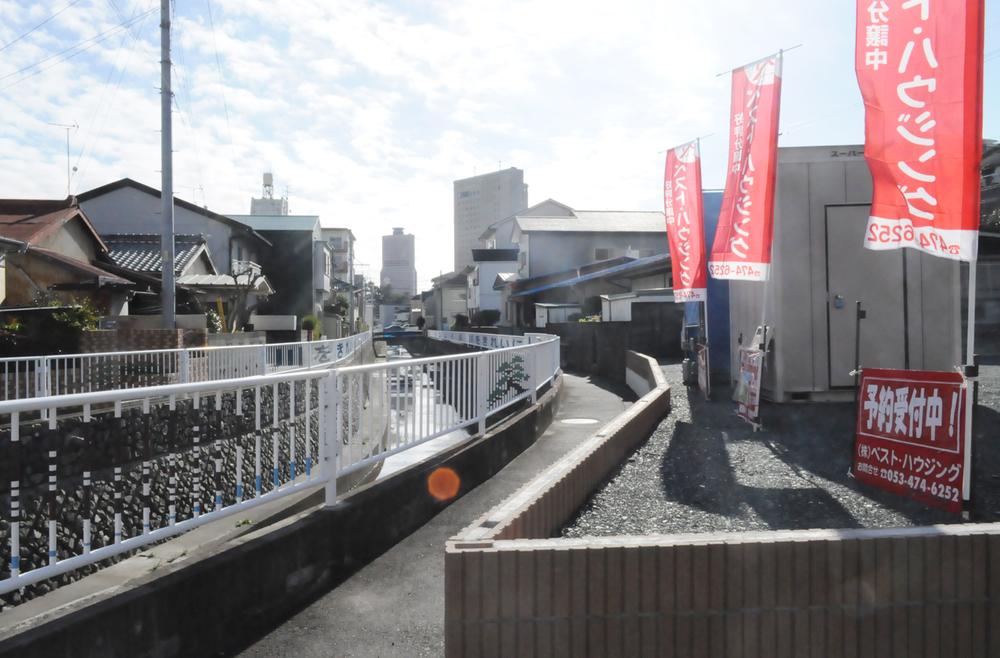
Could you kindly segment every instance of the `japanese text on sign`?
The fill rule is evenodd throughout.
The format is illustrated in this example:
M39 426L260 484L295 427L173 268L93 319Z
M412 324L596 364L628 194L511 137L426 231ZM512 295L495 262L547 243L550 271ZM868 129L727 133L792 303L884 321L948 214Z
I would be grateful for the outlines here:
M865 369L862 373L855 448L852 472L857 479L891 491L957 512L961 510L961 501L967 497L964 473L968 437L965 432L965 406L966 384L960 373Z

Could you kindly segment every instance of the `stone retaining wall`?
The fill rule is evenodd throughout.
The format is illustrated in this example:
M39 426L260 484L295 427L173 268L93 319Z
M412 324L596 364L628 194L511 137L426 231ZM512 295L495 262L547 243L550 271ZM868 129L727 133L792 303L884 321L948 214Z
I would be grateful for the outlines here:
M115 515L113 468L121 465L123 537L141 535L143 506L141 464L144 459L151 463L151 526L155 528L167 525L168 481L172 473L177 479L176 519L190 518L196 500L204 512L213 509L216 485L214 459L221 459L220 489L225 506L236 502L237 447L242 453L241 483L244 499L255 493L255 446L259 434L261 446L262 493L273 490L273 445L277 434L278 476L281 484L291 480L289 436L294 428L297 476L305 472L307 453L315 466L319 451L318 415L319 391L315 381L296 385L296 421L288 421L289 393L287 385L278 387L278 428L273 427L273 388L261 387L261 432L255 431L254 389L242 389L242 414L237 414L235 392L221 395L221 409L217 410L214 396L202 396L197 409L192 399L178 399L174 411L162 400L151 404L147 415L136 404L123 408L121 417L116 419L110 409L94 410L92 421L85 423L79 415L65 415L50 430L47 421L29 420L21 423L19 444L11 444L9 428L0 428L0 460L5 474L0 494L0 578L9 577L9 521L11 479L19 479L22 511L20 556L22 572L48 564L48 520L52 506L57 524L57 555L60 560L83 552L82 520L89 516L93 524L93 549L112 543ZM385 429L370 416L386 406L370 402L367 390L350 413L341 414L345 426L372 428L371 436L359 438L358 454L382 444ZM98 565L71 572L0 597L0 607L18 604L96 571ZM47 491L50 450L56 450L57 491L53 497ZM352 357L351 365L374 362L372 349L359 349ZM308 440L305 429L305 385L309 385L312 415ZM377 469L343 480L348 489ZM92 470L92 488L83 488L82 471ZM195 465L200 465L200 495L194 495ZM199 440L198 456L194 452L195 426ZM358 422L362 413L367 415L364 423ZM108 561L124 560L127 554Z
M49 610L36 624L18 627L17 635L0 636L0 656L30 658L79 654L137 656L199 656L234 655L265 628L283 621L410 534L451 503L497 473L541 436L558 409L561 380L557 375L548 391L539 395L538 402L491 428L487 434L396 472L382 480L354 489L334 506L310 510L212 549L209 554L195 553L116 588L107 588L96 595ZM440 500L429 493L428 478L444 466L461 474L461 486L456 499ZM40 607L44 599L27 605ZM408 647L401 647L400 655L407 655Z

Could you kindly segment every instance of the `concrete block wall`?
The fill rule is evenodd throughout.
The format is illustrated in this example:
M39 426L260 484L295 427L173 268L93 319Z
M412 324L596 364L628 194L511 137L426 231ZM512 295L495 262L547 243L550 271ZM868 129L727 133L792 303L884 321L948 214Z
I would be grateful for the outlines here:
M669 408L669 392L654 361L647 360L649 375L659 374L658 386L636 405L448 542L445 557L445 639L447 656L636 656L719 657L1000 656L1000 523L868 530L810 530L569 539L553 538L648 431L650 420Z
M535 604L542 606L536 613L548 624L555 611L550 605L554 589L570 575L570 569L556 574L557 563L551 555L541 556L536 563L534 553L503 548L512 542L539 540L546 541L572 517L593 491L649 433L669 410L670 390L657 363L649 357L637 355L632 362L655 386L653 390L543 473L449 541L446 550L446 653L450 656L479 655L480 651L492 655L550 655L552 644L534 645L535 631L526 629L535 623ZM589 587L589 579L584 571L572 572L579 583L577 587ZM510 630L524 624L523 639L512 643ZM526 616L512 623L522 613Z
M677 305L675 322L646 322L634 320L630 322L583 322L551 323L539 331L560 336L562 364L565 369L581 373L596 374L618 382L625 382L625 371L622 366L628 351L633 350L658 358L674 358L683 356L680 346L680 331L683 306Z
M1000 656L1000 526L990 524L900 530L800 531L587 540L513 540L496 542L490 550L450 552L446 555L447 649L448 656L676 656L681 657Z

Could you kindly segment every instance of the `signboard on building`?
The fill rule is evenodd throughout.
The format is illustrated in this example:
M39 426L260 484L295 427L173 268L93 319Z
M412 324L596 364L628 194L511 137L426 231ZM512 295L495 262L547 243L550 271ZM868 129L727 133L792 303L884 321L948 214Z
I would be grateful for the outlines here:
M759 413L760 383L763 361L763 352L758 349L749 349L740 347L740 375L737 384L735 396L738 405L737 414L756 428L759 427Z
M979 219L980 181L979 165L982 153L983 61L983 0L945 2L884 0L857 0L856 73L866 108L865 154L873 177L873 200L865 238L865 248L883 250L911 247L938 256L967 261L976 259Z
M969 494L969 465L971 434L965 433L967 385L963 375L957 372L912 371L881 369L864 369L861 377L856 435L852 471L856 479L889 491L958 513Z
M713 278L763 281L768 278L771 257L778 132L782 56L778 54L733 71L731 107L729 155L725 190L717 228L709 259L709 272Z

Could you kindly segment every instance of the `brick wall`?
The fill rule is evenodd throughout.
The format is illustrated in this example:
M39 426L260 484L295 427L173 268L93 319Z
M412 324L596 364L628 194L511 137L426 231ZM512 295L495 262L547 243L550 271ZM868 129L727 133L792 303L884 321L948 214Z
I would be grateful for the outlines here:
M81 338L81 351L86 353L186 348L191 347L201 347L207 345L207 330L175 329L113 329L109 330L84 331Z

